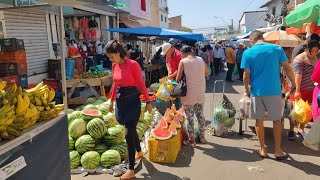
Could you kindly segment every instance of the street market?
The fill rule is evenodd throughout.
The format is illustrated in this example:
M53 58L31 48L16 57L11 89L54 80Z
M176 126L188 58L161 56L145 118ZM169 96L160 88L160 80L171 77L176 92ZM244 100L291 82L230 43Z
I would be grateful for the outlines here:
M269 0L265 2L252 2L248 5L260 9L255 11L237 10L243 14L238 19L240 25L229 24L220 15L212 18L223 22L224 26L189 28L182 25L182 16L169 15L169 5L175 4L175 11L184 3L192 7L191 2L175 2L143 0L114 0L110 1L96 0L2 0L0 7L0 179L57 179L61 180L104 179L236 179L320 179L320 30L320 0L295 1ZM212 21L204 18L195 21ZM185 10L183 15L192 13ZM225 3L219 2L217 6Z

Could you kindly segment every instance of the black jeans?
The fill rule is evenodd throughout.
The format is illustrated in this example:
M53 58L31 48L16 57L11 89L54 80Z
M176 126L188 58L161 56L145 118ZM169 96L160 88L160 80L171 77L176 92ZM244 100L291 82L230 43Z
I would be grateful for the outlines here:
M241 67L241 63L237 63L237 65L239 77L240 80L243 80L243 77L244 69L239 68Z
M126 138L128 156L129 164L129 168L130 170L134 170L135 160L135 155L136 151L139 152L141 151L140 142L137 131L136 130L137 123L138 123L141 111L141 104L139 96L139 92L137 88L135 87L122 87L117 90L116 108L115 111L116 118L120 124L125 126L126 130L125 138Z
M214 58L214 72L217 76L218 75L220 70L221 58Z
M233 64L227 63L227 67L228 69L226 79L227 81L231 81L232 79L232 75L235 65L236 64Z

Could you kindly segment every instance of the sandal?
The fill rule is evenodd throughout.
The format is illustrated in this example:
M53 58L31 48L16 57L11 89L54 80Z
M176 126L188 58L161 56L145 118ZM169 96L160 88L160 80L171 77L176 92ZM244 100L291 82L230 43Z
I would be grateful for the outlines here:
M124 177L120 177L120 180L135 180L136 179L135 175L134 177L130 177L128 178Z
M259 156L264 159L269 157L268 156L268 155L263 156L261 153L261 152L258 148L256 151Z
M135 157L135 161L137 161L144 157L143 153L142 155L140 155L137 153Z
M286 153L282 153L285 155L281 156L277 156L275 155L276 160L282 161L280 160L286 160L288 158L288 154Z
M188 147L194 148L198 145L194 142L195 143L190 143L190 141L189 140L185 140L184 139L183 144Z

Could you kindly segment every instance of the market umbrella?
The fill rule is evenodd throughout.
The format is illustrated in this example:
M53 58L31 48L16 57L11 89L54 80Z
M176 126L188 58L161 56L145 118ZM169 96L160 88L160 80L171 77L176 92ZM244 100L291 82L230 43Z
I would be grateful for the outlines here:
M277 44L283 47L295 47L303 42L302 41L298 36L291 34L293 35L289 35L285 32L287 31L278 30L278 31L269 32L264 34L264 41L272 43Z
M307 0L307 1L303 3L299 6L287 16L285 18L285 25L291 27L302 28L304 23L310 23L314 22L318 24L320 27L320 0Z
M302 34L307 33L306 28L308 23L305 23L301 29L292 27L288 28L286 28L287 35L288 34ZM310 33L313 34L320 34L320 26L317 25L317 23L310 23L309 25L310 29Z

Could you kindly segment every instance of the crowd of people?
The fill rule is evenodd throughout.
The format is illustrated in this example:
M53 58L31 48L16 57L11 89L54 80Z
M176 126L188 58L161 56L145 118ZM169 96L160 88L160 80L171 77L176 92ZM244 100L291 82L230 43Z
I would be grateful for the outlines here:
M206 86L206 78L216 76L226 68L227 70L226 80L233 83L232 76L234 68L238 68L238 80L244 81L245 95L250 96L251 104L249 117L256 120L255 127L260 146L257 152L262 159L268 157L265 142L264 120L269 120L273 122L274 144L274 155L277 160L287 159L287 155L282 149L281 144L282 122L284 115L282 110L284 95L290 96L291 109L294 105L294 100L301 99L313 105L313 121L320 117L319 94L320 85L315 83L320 83L320 64L317 57L320 49L319 36L315 34L309 36L305 42L291 51L278 45L265 42L262 33L254 30L249 37L252 47L247 49L244 44L239 44L237 48L230 46L224 50L218 43L214 47L207 45L200 49L186 45L178 49L170 43L164 43L161 47L161 54L166 60L166 65L168 72L167 77L178 82L185 76L188 91L185 97L177 98L174 102L177 108L183 107L187 118L189 136L182 142L187 146L195 148L197 143L206 144L205 129L204 107ZM143 78L143 60L141 50L138 45L134 50L129 46L125 47L116 41L112 41L106 45L106 54L113 64L112 66L114 83L112 89L112 102L108 111L113 112L113 102L116 101L115 111L118 122L126 126L126 141L128 145L129 171L123 175L121 179L129 179L134 177L134 162L143 156L137 134L136 127L140 113L140 104L139 94L143 94L146 98L147 110L152 110L147 90ZM196 116L199 126L200 136L197 142L194 133L194 116ZM290 129L287 139L294 140L293 124L294 120L290 119ZM299 124L297 134L305 139L304 124ZM133 106L125 106L129 101Z

